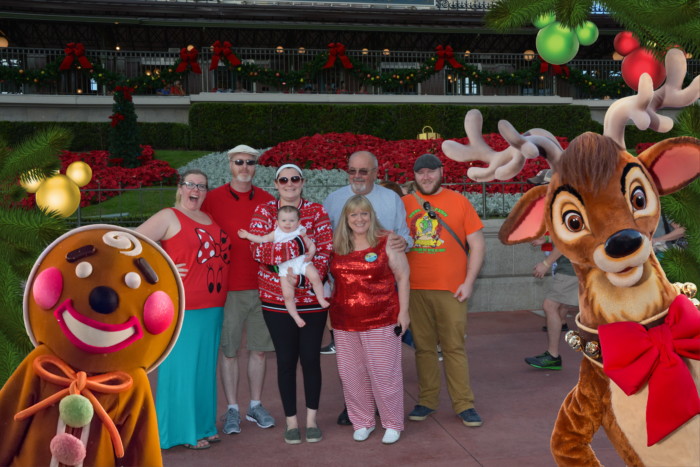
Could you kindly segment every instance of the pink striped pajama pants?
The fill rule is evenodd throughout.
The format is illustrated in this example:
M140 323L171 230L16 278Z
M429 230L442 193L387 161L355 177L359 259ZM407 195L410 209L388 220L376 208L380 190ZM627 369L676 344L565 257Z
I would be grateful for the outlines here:
M382 426L400 431L404 430L403 387L403 380L401 362L401 339L394 334L394 324L385 327L364 331L355 332L334 330L338 369L342 384L348 414L355 430L375 426L375 409L378 409Z

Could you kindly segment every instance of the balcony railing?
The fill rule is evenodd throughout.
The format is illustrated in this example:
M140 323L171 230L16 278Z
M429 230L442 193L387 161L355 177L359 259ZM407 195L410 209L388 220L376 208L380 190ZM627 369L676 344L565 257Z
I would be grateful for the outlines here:
M318 64L328 49L240 48L231 49L244 66L229 66L223 56L214 70L209 70L213 53L210 47L203 47L197 58L202 74L188 71L181 75L173 72L180 59L179 49L171 49L166 52L98 50L87 50L84 55L93 62L98 63L107 75L147 84L136 90L138 94L166 94L159 89L167 89L180 76L187 94L214 92L354 94L402 94L447 96L462 95L487 96L559 96L580 99L605 97L595 87L562 78L550 70L541 72L533 55L513 54L455 52L455 57L472 71L468 74L460 73L448 65L421 82L406 82L392 88L368 80L357 73L358 69L371 70L378 75L391 76L431 67L436 53L431 51L349 50L345 53L357 66L351 71L337 63L331 68L321 70ZM11 48L0 49L0 94L107 95L112 91L104 82L103 76L77 66L77 60L68 71L58 72L58 65L66 57L63 49ZM566 65L573 72L598 83L620 82L622 62L611 60L574 60ZM294 84L261 79L263 75L291 75L297 72L307 73ZM533 79L524 79L516 84L508 84L508 78L521 75L524 70L534 71ZM700 61L688 60L688 71L691 76L700 74ZM23 81L16 76L32 74L37 79ZM479 74L499 77L489 82L479 78ZM253 67L260 72L250 72Z

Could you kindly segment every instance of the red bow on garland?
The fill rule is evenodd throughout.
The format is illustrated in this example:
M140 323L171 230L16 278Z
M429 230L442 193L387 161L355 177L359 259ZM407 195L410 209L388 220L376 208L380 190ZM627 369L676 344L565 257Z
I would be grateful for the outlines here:
M453 69L458 69L463 68L463 65L458 62L454 57L453 48L449 45L443 48L443 45L439 45L435 48L438 58L434 66L434 71L439 71L443 69L445 65L445 59Z
M122 92L125 101L132 101L132 95L135 89L133 87L125 86L116 86L114 90L116 92Z
M604 357L604 372L628 395L635 394L648 383L648 396L646 412L648 446L657 443L694 416L700 413L700 398L691 373L680 356L700 361L700 312L685 295L679 295L672 303L663 324L647 329L637 322L621 322L602 325L598 328L602 353Z
M197 49L193 47L189 50L186 48L182 48L180 52L180 56L181 60L177 67L175 71L179 73L186 71L189 67L191 71L198 74L202 74L201 68L197 61L198 53Z
M241 60L233 53L231 49L232 45L229 41L224 41L222 46L221 41L217 40L212 45L213 52L211 64L208 70L214 70L218 67L219 61L221 57L225 57L232 66L237 66L241 64Z
M343 67L347 69L352 69L353 65L350 60L345 53L346 48L343 44L338 42L338 43L328 43L329 50L329 54L328 59L326 63L322 68L324 69L328 68L332 68L335 64L337 58L339 58L341 62Z
M93 66L84 54L85 52L84 44L71 42L67 44L64 50L65 56L58 70L64 71L69 69L73 63L73 61L77 58L81 67L88 69L94 68Z
M547 62L539 56L540 62L540 73L544 73L549 72L554 75L560 75L564 74L568 78L570 75L570 70L568 66L564 65L554 65Z
M109 116L109 117L112 121L111 120L111 125L112 127L116 127L119 123L125 119L124 115L119 113L115 113L115 114Z

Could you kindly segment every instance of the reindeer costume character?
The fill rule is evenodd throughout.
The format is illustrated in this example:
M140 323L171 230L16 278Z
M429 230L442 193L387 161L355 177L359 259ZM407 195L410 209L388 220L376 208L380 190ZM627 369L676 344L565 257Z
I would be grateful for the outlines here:
M604 136L588 132L574 139L564 152L550 133L536 128L521 135L506 121L499 122L499 130L511 147L496 154L481 138L481 114L472 109L465 120L469 146L446 140L442 149L448 157L458 161L485 161L489 167L468 169L468 176L476 181L507 180L519 172L526 159L544 154L554 172L550 185L531 188L516 205L500 230L499 237L504 244L526 243L549 231L557 248L572 261L579 280L579 315L575 318L580 331L567 335L568 343L584 352L578 383L563 402L552 434L551 449L557 464L569 466L600 465L589 443L601 424L616 450L627 465L700 466L700 311L668 281L652 250L652 237L660 215L660 196L677 191L700 176L700 140L689 137L667 138L634 157L624 150L624 127L629 117L640 128L668 132L674 121L657 113L660 108L688 106L700 98L700 76L685 89L681 88L687 65L682 51L673 48L666 56L667 80L663 87L654 92L651 78L645 74L640 79L639 94L618 100L609 109L604 120Z

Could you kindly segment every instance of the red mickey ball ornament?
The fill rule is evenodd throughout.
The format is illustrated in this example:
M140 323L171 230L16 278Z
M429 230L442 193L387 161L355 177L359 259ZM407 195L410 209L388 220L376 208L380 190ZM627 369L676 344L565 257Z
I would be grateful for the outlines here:
M630 31L625 31L618 34L614 40L614 46L616 51L624 57L621 67L622 78L629 87L637 92L638 89L639 79L643 73L649 74L652 79L654 89L658 88L662 85L666 78L666 71L662 62L656 58L651 51L642 47L636 37Z
M632 32L628 31L624 31L617 34L614 39L614 48L619 54L624 56L630 53L641 46L639 42L634 36Z

